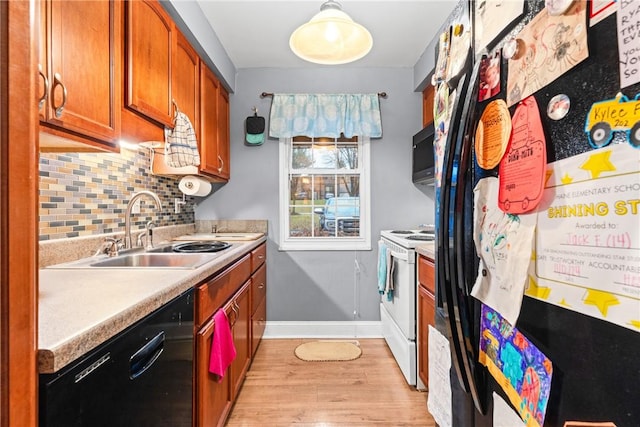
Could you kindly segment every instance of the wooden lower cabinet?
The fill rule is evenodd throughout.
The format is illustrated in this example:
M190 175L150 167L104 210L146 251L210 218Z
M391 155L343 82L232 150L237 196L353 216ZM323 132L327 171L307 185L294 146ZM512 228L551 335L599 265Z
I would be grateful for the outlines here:
M230 367L231 393L232 400L236 399L249 367L251 359L251 341L250 332L251 322L250 299L250 281L247 281L231 302L236 312L236 317L233 322L232 331L234 343L236 350L236 357Z
M251 306L252 314L251 318L252 326L252 356L256 352L265 330L266 324L266 264L262 263L252 276L252 301ZM264 254L262 258L264 260Z
M418 293L418 338L418 374L424 385L428 387L428 325L435 327L435 266L432 260L420 255L418 262L418 276L419 280Z
M247 254L214 277L199 285L196 292L196 319L194 375L195 391L194 413L195 419L194 425L200 427L223 426L238 395L251 363L253 354L262 336L266 319L266 268L263 262L254 272L251 262L258 254L263 255L257 259L263 260L266 246L263 244L253 251L251 255ZM217 376L209 372L209 361L212 342L216 328L213 316L220 308L224 309L229 322L236 352L236 357L220 382ZM258 294L262 306L254 307L254 291ZM256 331L256 316L261 317Z
M220 383L217 377L209 372L209 358L211 346L215 328L214 320L212 319L196 333L196 344L195 380L196 394L195 415L196 421L195 425L200 427L209 426L223 426L232 404L230 392L230 375L225 375Z

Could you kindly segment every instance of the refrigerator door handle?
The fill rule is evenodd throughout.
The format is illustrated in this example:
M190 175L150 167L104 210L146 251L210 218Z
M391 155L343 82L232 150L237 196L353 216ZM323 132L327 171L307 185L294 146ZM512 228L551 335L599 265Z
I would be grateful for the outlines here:
M477 100L477 84L480 61L475 64L472 75L469 81L470 88L466 93L466 100L463 113L463 117L460 123L461 128L459 132L459 166L454 197L453 234L453 256L455 260L452 266L452 275L454 284L452 293L454 306L457 310L456 326L458 330L458 334L462 365L460 371L464 372L475 407L480 413L485 413L486 408L479 389L484 386L478 382L481 377L477 363L478 359L477 347L479 343L476 339L473 320L475 315L473 308L474 303L467 285L465 254L465 237L468 233L464 226L466 189L469 181L466 172L472 168L471 144L472 138L471 134Z
M469 393L469 387L468 380L463 368L463 361L465 357L462 348L459 344L463 338L459 336L461 330L457 327L459 315L454 300L455 285L453 276L455 272L454 255L450 243L451 230L450 225L452 193L455 189L454 176L453 172L457 137L457 133L462 128L452 126L447 136L443 161L442 186L440 193L438 223L439 223L436 255L439 288L442 292L443 307L446 314L446 325L451 347L452 361L460 386L465 392ZM469 76L466 72L459 80L458 94L453 105L453 113L449 123L461 123L462 115L462 104Z

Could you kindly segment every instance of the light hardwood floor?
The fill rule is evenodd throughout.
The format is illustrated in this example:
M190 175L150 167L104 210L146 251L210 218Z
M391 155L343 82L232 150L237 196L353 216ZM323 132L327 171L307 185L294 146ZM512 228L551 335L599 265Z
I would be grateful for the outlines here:
M305 362L295 357L294 350L300 343L314 340L292 339L282 340L264 339L261 343L237 400L227 421L227 427L246 426L263 426L278 427L282 426L313 427L416 426L432 427L436 425L426 408L427 393L419 392L407 385L386 344L382 339L359 339L362 352L361 358L352 361L338 362Z

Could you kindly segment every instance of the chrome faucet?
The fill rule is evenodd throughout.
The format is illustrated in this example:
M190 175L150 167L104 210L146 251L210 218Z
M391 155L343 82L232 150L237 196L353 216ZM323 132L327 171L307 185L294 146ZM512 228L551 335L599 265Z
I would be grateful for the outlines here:
M129 249L133 247L132 245L131 232L131 225L130 221L131 213L133 206L138 199L144 196L150 197L155 203L157 209L160 210L161 208L161 202L159 198L156 193L147 190L143 190L133 195L129 201L127 205L125 216L125 249Z
M155 225L151 220L146 224L145 231L138 234L136 241L136 246L140 247L144 246L146 250L153 249L153 228ZM147 242L143 246L143 236Z

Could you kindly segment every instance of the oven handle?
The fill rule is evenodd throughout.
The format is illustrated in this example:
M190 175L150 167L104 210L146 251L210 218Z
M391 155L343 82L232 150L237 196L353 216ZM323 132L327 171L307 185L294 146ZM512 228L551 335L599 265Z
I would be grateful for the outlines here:
M396 259L405 261L411 264L415 263L415 257L413 251L409 251L409 250L402 252L398 252L393 250L391 245L389 245L387 241L382 239L380 241L384 244L385 244L387 248L391 250L391 256Z

